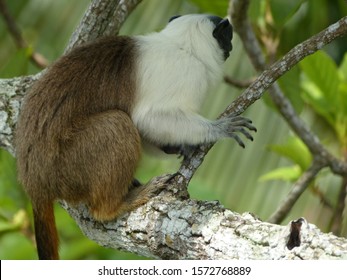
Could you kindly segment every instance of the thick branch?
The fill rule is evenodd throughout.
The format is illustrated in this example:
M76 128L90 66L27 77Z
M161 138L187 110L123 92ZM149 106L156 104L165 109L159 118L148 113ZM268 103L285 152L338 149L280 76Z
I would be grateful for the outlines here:
M93 41L101 35L116 35L125 20L128 16L141 1L142 0L130 0L126 1L122 0L113 1L107 0L94 0L88 8L81 22L73 34L69 42L65 52L67 52L75 46L86 42Z
M116 221L102 224L93 220L84 206L74 209L65 204L65 207L73 218L77 221L86 236L95 241L102 246L121 249L152 258L161 259L292 259L343 259L347 257L347 240L330 234L321 233L314 225L306 225L302 227L300 246L288 251L286 246L290 235L290 227L281 226L262 222L248 213L241 215L226 209L217 202L210 202L182 199L176 197L177 188L174 184L167 190L144 206L124 216Z
M22 100L25 94L32 84L37 78L39 76L31 76L8 79L0 79L0 146L14 155L13 138L13 133L17 120Z

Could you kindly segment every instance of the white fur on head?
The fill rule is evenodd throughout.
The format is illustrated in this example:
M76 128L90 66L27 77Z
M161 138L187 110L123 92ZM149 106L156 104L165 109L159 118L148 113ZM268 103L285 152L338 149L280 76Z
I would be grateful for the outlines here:
M211 122L198 115L199 110L209 88L222 78L222 66L224 61L223 52L212 34L215 27L207 15L185 15L173 20L161 32L135 37L138 49L137 72L137 92L135 105L132 114L132 118L144 139L156 145L175 144L197 144L216 139L216 135L208 135L211 131Z

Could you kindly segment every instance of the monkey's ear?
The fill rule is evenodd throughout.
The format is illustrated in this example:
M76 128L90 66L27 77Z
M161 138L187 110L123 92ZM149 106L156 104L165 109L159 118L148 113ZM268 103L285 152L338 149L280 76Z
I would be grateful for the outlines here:
M177 18L181 17L181 15L174 15L176 16L172 16L169 20L168 22L170 22L176 19Z
M233 37L233 30L232 26L229 22L228 19L223 19L218 23L213 31L213 37L218 41L219 45L222 49L224 51L225 59L229 56L229 54L232 49L232 45L231 41Z

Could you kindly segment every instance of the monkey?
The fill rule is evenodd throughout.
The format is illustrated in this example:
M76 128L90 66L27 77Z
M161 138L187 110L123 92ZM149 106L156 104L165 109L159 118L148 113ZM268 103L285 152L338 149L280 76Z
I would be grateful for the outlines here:
M173 17L161 31L145 35L127 36L105 36L93 42L76 47L53 63L28 92L23 102L15 131L15 141L18 177L32 203L36 243L39 259L59 259L58 246L58 236L54 218L53 203L58 200L63 200L72 205L85 204L95 220L103 222L113 220L145 203L159 192L151 183L141 185L134 177L144 142L167 153L177 153L186 157L192 149L203 144L215 142L222 138L234 138L240 146L245 146L238 133L253 141L250 131L257 131L250 120L240 116L232 116L212 121L200 116L199 111L209 89L221 79L223 65L232 49L233 30L228 20L215 16L193 14Z

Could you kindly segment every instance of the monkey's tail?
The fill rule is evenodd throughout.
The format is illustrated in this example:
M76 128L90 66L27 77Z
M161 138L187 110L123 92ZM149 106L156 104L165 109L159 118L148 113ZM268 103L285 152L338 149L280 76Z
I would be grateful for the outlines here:
M33 211L35 231L35 235L38 255L40 260L52 260L59 259L58 248L58 235L55 223L54 210L52 201L44 202L43 201L37 202L33 201Z

